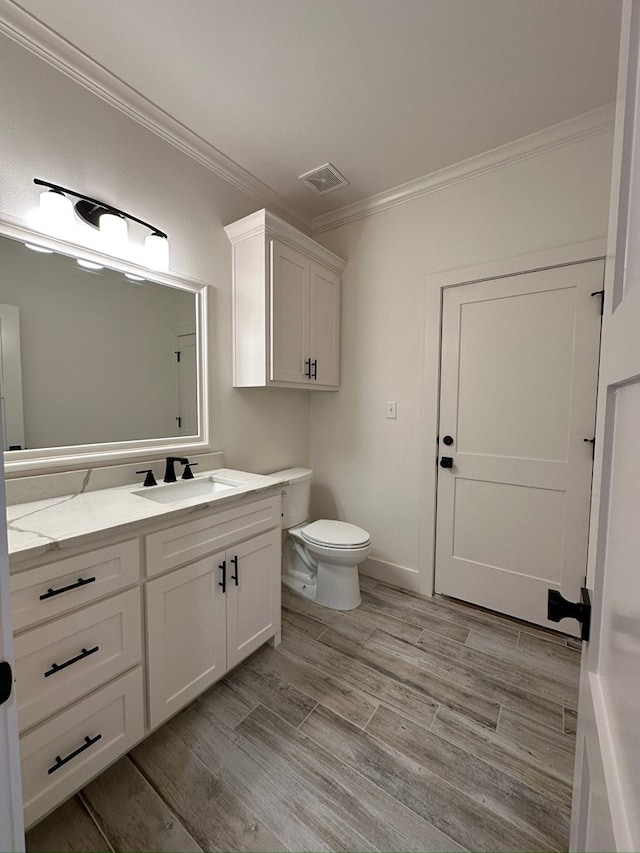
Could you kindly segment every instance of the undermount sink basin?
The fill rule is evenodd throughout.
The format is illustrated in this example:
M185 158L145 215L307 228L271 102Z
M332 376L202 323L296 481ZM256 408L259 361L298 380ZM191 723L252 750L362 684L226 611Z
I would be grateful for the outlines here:
M201 478L190 480L181 480L173 483L147 487L133 492L133 494L162 504L168 504L196 497L216 497L224 493L238 488L242 483L213 476L214 477Z

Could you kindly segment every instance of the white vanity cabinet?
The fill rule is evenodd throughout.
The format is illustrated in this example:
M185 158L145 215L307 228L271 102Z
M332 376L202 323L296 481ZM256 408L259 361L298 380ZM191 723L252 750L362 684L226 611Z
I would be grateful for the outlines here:
M340 348L340 277L346 262L271 213L262 210L224 228L232 244L233 269L234 386L239 387L264 386L313 390L336 390L339 384Z
M135 538L69 557L31 565L11 575L16 682L25 821L27 827L65 799L142 738L144 731L144 719L139 541Z
M63 560L53 552L21 560L11 557L16 683L26 826L33 824L127 752L149 732L187 704L267 640L280 640L281 496L272 486L266 497L253 495L229 502L191 508L188 514L163 522L154 518L136 526L125 541L109 541L106 535L90 551L77 544Z
M194 556L205 556L146 583L149 714L152 728L164 721L272 636L280 638L280 561L281 557L280 498L271 498L232 508L224 512L154 533L147 537L147 574L155 575L160 567L166 567Z

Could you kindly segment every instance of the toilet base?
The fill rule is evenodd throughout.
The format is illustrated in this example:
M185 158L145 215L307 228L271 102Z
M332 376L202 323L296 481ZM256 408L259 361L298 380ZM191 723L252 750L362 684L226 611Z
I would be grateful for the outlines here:
M316 600L316 586L307 584L301 581L286 575L282 577L282 583L286 588L299 595L315 602Z
M357 565L351 566L333 566L319 560L317 567L316 604L337 610L346 611L357 608L361 602L358 569Z

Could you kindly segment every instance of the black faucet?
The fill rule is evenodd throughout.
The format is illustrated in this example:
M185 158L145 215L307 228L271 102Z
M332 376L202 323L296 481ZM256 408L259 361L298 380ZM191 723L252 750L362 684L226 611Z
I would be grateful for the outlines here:
M163 481L166 483L173 483L177 480L175 472L174 465L177 462L183 465L189 466L189 461L187 458L170 456L166 458L166 467Z

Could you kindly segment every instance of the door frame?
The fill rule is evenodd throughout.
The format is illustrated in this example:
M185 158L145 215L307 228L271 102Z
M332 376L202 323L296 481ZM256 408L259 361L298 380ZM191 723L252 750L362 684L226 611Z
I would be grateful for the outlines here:
M421 386L424 390L419 420L423 425L424 440L421 444L421 492L419 499L424 518L431 521L420 526L418 542L418 564L421 568L417 591L431 597L435 590L436 517L437 509L437 480L438 436L440 413L440 377L441 369L443 290L447 288L596 260L605 260L607 245L606 234L591 240L537 252L434 273L427 277L425 308L425 345L423 359Z

